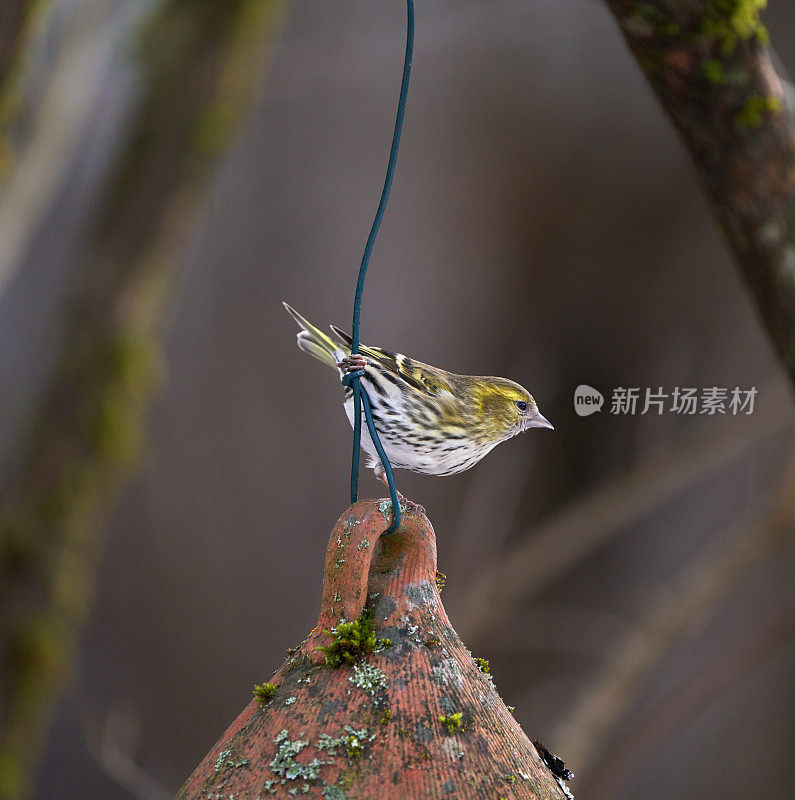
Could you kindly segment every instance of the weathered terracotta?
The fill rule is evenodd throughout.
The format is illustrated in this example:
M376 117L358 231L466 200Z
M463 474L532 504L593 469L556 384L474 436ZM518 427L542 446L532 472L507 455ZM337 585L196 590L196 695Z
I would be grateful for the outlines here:
M392 798L505 798L564 798L563 791L497 693L489 677L482 672L450 624L436 588L436 544L433 530L421 508L408 503L398 533L381 538L391 519L390 501L366 500L351 506L339 520L329 539L321 613L316 629L271 680L279 689L267 706L254 699L215 745L178 793L177 800L252 800L301 796L330 800ZM354 666L329 667L317 647L332 643L326 632L342 620L358 620L365 606L372 611L377 635L393 643ZM451 732L439 718L461 713L465 729Z

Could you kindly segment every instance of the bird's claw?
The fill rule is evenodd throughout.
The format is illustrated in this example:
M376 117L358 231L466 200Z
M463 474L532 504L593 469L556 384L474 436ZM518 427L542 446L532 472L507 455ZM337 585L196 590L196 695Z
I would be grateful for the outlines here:
M362 356L358 354L353 354L340 360L339 365L340 368L347 373L365 369L367 365L366 359Z
M381 473L375 475L389 490L389 482L387 478L385 473ZM396 493L398 498L398 501L401 502L405 501L405 497L396 489Z

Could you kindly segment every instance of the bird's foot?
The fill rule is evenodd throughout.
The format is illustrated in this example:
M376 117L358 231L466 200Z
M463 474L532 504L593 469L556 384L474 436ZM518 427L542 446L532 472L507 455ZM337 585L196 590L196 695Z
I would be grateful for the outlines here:
M365 369L367 365L367 362L365 358L359 354L353 354L345 358L341 359L338 365L344 372L349 373Z
M389 490L389 483L385 473L375 475ZM396 489L398 500L401 503L405 501L405 497Z

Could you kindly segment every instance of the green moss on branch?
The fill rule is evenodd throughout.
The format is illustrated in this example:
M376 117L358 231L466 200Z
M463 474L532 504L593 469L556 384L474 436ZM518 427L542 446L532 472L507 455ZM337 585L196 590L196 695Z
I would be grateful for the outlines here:
M89 241L82 284L49 387L32 423L32 433L0 503L0 601L4 617L0 638L0 800L17 800L27 794L53 706L69 677L76 638L90 602L101 542L100 527L140 451L145 412L160 372L159 326L165 302L178 276L182 248L202 206L202 191L218 156L254 97L263 49L282 15L283 0L164 0L141 32L142 98Z

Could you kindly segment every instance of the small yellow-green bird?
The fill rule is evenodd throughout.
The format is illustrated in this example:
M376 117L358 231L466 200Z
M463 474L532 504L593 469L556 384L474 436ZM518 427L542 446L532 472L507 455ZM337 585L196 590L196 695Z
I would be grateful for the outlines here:
M286 303L283 304L300 328L297 338L298 347L338 371L341 377L349 371L364 370L361 382L370 397L374 424L392 466L430 475L452 475L471 468L498 444L530 428L554 428L539 412L533 396L520 385L504 378L457 375L383 349L361 345L359 354L351 356L351 338L333 325L334 339L322 332ZM362 447L369 456L368 466L374 469L376 477L386 483L385 473L362 416ZM346 385L344 408L353 426L353 392Z

